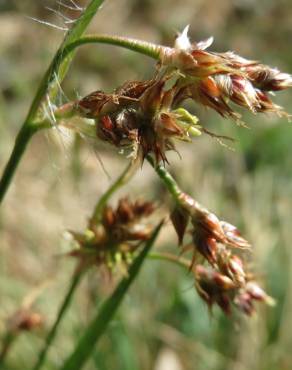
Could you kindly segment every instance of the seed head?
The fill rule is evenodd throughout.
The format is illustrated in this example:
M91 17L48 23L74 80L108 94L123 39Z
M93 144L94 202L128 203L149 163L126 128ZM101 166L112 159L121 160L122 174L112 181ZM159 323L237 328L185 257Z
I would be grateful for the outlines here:
M108 205L104 209L101 221L97 223L93 217L89 222L88 229L83 233L70 232L77 246L69 255L79 258L80 262L80 268L86 268L93 265L104 266L110 274L114 268L118 267L126 273L128 265L131 263L133 253L138 249L142 241L147 240L151 235L152 227L146 220L154 211L154 205L150 202L146 202L139 200L131 203L128 198L122 198L119 202L117 208L115 209Z
M210 310L215 303L227 314L231 314L231 310L230 303L231 305L230 293L235 289L235 285L231 279L215 271L208 269L201 265L197 265L194 270L194 273L196 281L196 288L198 292L201 297L208 305Z
M160 57L160 62L170 70L178 70L183 75L180 80L184 80L184 89L189 89L191 96L194 101L211 108L218 112L221 116L232 118L239 122L240 115L229 105L229 100L237 105L246 108L254 113L265 112L274 112L281 116L288 116L281 107L272 102L266 93L274 92L288 88L292 86L292 76L286 73L282 73L276 68L271 68L256 61L246 59L232 52L219 53L217 52L210 52L205 50L212 44L213 38L197 43L191 43L187 35L188 27L176 39L174 48L161 48Z
M248 315L252 315L254 313L255 309L254 305L254 301L258 301L263 302L269 305L274 305L275 303L274 299L267 295L263 289L255 282L253 281L249 281L243 289L241 289L235 297L234 300L235 305L242 311L246 314Z

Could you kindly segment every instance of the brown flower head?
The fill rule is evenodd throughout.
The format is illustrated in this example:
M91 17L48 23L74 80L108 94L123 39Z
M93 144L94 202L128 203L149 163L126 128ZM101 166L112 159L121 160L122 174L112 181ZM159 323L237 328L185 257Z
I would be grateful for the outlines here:
M212 265L218 264L218 256L221 252L222 248L218 249L221 244L230 247L244 249L250 247L249 243L242 237L236 227L226 222L219 220L216 215L210 212L205 208L203 207L191 197L185 193L181 193L180 198L180 206L184 214L188 214L191 220L192 226L191 232L194 246L197 251ZM179 234L180 241L184 236ZM175 223L174 224L177 231L178 229Z
M85 268L93 265L104 266L109 272L118 267L122 272L126 273L128 265L131 263L133 253L138 249L142 241L147 240L150 236L152 231L152 227L146 220L154 211L153 203L141 201L130 202L127 198L121 198L115 211L111 206L105 206L100 223L93 218L89 222L88 228L85 233L70 232L77 246L69 255L80 258L80 268Z
M220 273L205 267L201 265L197 265L193 270L195 278L196 283L195 285L198 292L202 299L206 302L210 309L215 303L227 314L231 314L231 297L236 287L233 281L228 277L221 274Z
M192 243L187 245L182 248L182 252L192 251L193 255L190 267L194 274L196 288L199 294L208 305L210 310L215 303L227 314L231 314L231 306L233 305L246 314L251 315L254 311L254 302L259 301L270 304L274 301L259 286L250 272L242 257L235 254L241 252L242 255L245 250L250 248L250 244L242 237L236 227L224 221L220 221L217 216L210 212L187 194L181 192L178 197L176 207L172 213L171 219L178 236L181 245L187 228L188 221L191 221L192 228L191 229ZM198 263L208 263L212 267L205 267ZM197 258L198 252L201 258Z
M281 107L273 103L269 96L269 92L274 92L288 88L292 86L292 76L286 73L281 72L275 68L271 68L256 61L246 59L239 56L232 52L219 53L204 50L209 47L213 42L213 38L197 43L191 43L187 35L188 26L176 40L174 48L161 48L160 57L161 64L169 68L168 70L178 70L185 76L181 78L184 80L184 89L189 89L189 93L194 101L211 108L215 110L224 117L229 117L239 121L240 115L234 111L229 102L233 102L236 105L246 108L254 113L263 112L274 112L281 116L288 116Z
M252 315L255 310L254 304L256 301L263 302L269 305L274 305L275 303L274 299L267 295L265 291L254 281L249 281L243 289L239 290L234 299L234 302L237 307L247 315Z
M274 305L274 300L266 294L262 288L254 281L250 281L241 287L237 284L229 277L221 273L198 264L193 270L196 282L195 285L198 292L202 299L206 302L210 309L215 303L222 309L225 314L231 314L231 305L235 305L239 310L248 315L252 315L255 310L254 304L256 301L263 302L270 305Z
M139 82L139 81L128 82L119 88L112 94L106 94L100 91L91 94L75 103L75 108L79 115L96 120L97 136L103 140L109 142L118 147L130 147L135 149L135 153L139 147L143 157L150 153L153 153L157 161L167 161L166 152L175 148L173 139L190 140L190 136L197 136L201 134L196 118L183 109L174 109L178 102L184 99L184 95L180 87L176 86L175 80L173 86L167 87L170 77L160 77L152 80Z

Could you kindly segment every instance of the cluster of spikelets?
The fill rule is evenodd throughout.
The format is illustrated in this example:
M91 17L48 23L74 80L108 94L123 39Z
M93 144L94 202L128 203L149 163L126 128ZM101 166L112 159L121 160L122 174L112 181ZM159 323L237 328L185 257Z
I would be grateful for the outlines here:
M232 119L241 124L241 116L235 108L245 108L253 113L274 113L282 117L289 117L283 108L273 102L271 98L274 93L292 86L292 76L258 62L245 59L231 52L220 53L205 51L213 42L213 38L197 43L191 43L187 34L187 28L178 36L173 47L157 46L160 56L155 75L152 79L144 81L128 81L111 93L96 91L79 100L66 104L56 111L56 117L67 118L78 117L82 119L75 127L72 123L69 127L86 135L89 131L95 136L119 148L130 148L132 156L145 158L149 154L153 155L157 165L160 161L167 162L166 151L175 150L175 140L191 141L192 136L198 136L202 133L211 133L201 124L197 118L181 106L188 99L205 107L213 109L223 117ZM171 217L181 245L188 223L192 223L192 244L182 249L193 251L191 270L194 274L197 291L210 308L216 303L228 315L231 311L231 307L235 306L248 315L253 314L255 301L262 301L270 304L274 302L258 284L243 259L244 251L251 247L233 225L222 221L182 192L177 207ZM149 203L131 203L126 199L122 199L116 210L106 207L102 219L98 222L94 219L90 220L87 231L82 234L71 232L77 246L70 255L78 257L82 268L95 264L104 267L110 272L117 267L125 273L135 252L142 242L150 237L151 227L142 220L153 212L153 206ZM91 123L86 129L88 118Z
M109 94L102 91L96 91L81 99L66 106L68 110L79 116L95 120L97 137L120 148L130 147L134 154L140 153L144 157L148 154L153 153L158 163L160 160L167 161L166 152L175 149L174 139L190 141L192 136L198 136L203 132L209 132L202 126L198 125L198 119L180 106L188 99L207 107L213 109L225 118L230 118L241 124L241 115L234 109L238 106L247 109L253 113L275 113L281 116L289 117L283 108L273 102L271 98L274 93L292 86L292 76L281 72L275 68L271 68L258 62L245 59L231 52L220 53L205 51L212 44L213 38L197 43L191 43L187 35L188 27L180 35L176 40L174 47L159 46L160 58L155 76L151 80L127 82L122 86Z
M79 269L83 270L95 265L101 268L105 272L110 275L114 271L126 274L128 267L131 263L135 254L143 241L148 240L152 232L152 226L147 220L154 210L154 206L151 202L139 201L132 202L127 198L120 199L116 209L109 206L104 208L101 220L94 217L89 220L88 227L84 233L70 232L75 243L75 248L68 254L79 259Z
M181 193L179 200L179 204L172 214L172 221L178 235L180 244L182 244L184 236L188 223L191 222L191 226L192 243L182 248L183 252L191 250L193 254L192 262L190 268L194 275L196 288L199 294L208 305L210 310L215 303L227 314L230 314L232 305L236 306L240 310L250 316L254 311L254 301L260 301L270 304L274 303L273 299L266 294L256 281L254 276L248 269L242 258L238 255L238 251L243 252L250 249L250 245L240 234L236 227L224 221L220 221L217 217L185 193Z
M189 223L191 223L190 233L192 237L192 242L182 247L182 252L192 252L192 259L189 264L195 279L195 286L200 296L208 305L210 310L215 303L223 310L225 314L230 314L232 306L236 307L247 315L251 315L254 311L254 301L260 301L270 304L274 303L273 299L266 294L256 281L255 277L248 269L245 262L237 253L250 249L250 245L240 234L236 227L226 222L221 221L187 194L181 193L176 207L171 216L171 220L179 238L179 244L183 246L183 240ZM127 275L128 268L132 262L142 243L150 238L153 228L149 220L155 208L151 202L136 201L131 203L128 198L122 198L115 209L106 205L100 218L93 217L89 221L87 230L83 233L71 232L75 247L68 255L78 258L78 271L85 270L92 266L96 266L107 276L111 277L113 273Z

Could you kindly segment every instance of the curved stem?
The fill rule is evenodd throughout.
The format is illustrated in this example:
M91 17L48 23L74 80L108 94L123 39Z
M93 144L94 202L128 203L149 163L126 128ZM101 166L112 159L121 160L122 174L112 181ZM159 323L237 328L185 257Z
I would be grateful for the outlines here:
M148 161L154 169L164 183L167 189L173 197L175 201L180 202L180 197L183 193L179 186L172 176L162 164L155 164L155 163L152 157L148 155L147 157L146 157Z
M0 203L1 203L10 184L15 171L18 166L21 159L26 148L28 143L33 135L37 130L35 126L28 124L23 125L18 134L15 141L14 147L8 162L4 170L2 177L0 181Z
M94 16L104 1L105 0L91 0L90 4L86 8L74 25L67 33L63 41L55 55L40 84L32 103L24 124L34 121L41 102L50 87L49 95L52 100L57 93L59 85L65 77L67 73L74 55L65 54L64 51L68 45L75 42L79 38L80 38ZM53 81L56 84L52 85Z
M49 349L56 335L59 326L62 319L70 304L75 291L80 281L83 274L86 270L81 269L77 268L77 272L73 276L71 284L61 307L59 311L55 322L53 326L48 334L44 347L40 354L37 362L33 370L40 370L44 363ZM103 195L98 202L95 208L92 218L94 222L99 222L103 210L109 199L113 194L116 191L128 181L135 172L137 166L138 160L137 160L127 165L125 169L115 182L112 185Z
M95 223L99 222L102 215L103 210L107 203L109 199L113 194L115 192L121 187L127 183L134 174L140 161L139 159L134 160L136 161L131 161L126 167L124 171L122 173L107 191L101 197L96 205L95 209L93 213L92 219Z
M164 252L151 252L153 253L149 253L148 257L149 259L166 261L167 262L171 262L176 264L181 267L189 269L191 266L191 262L188 260L180 256L177 256L170 253Z
M95 346L107 328L121 304L130 287L135 280L146 258L148 253L154 244L164 222L161 222L154 231L150 239L146 242L144 247L140 253L135 259L129 268L127 276L122 279L112 294L99 308L95 316L83 333L71 355L66 359L63 365L60 369L63 370L81 370L89 359L93 351Z
M113 35L109 35L103 34L97 35L94 34L90 35L86 35L73 42L65 47L60 55L63 58L70 54L73 50L82 45L96 43L101 44L105 44L117 46L143 54L155 59L159 58L160 51L163 46L141 40L124 37Z
M57 91L56 87L64 78L69 68L73 55L62 55L62 51L70 44L77 40L81 36L99 8L104 0L91 0L91 1L75 24L67 33L59 49L55 55L49 67L41 81L26 118L19 132L10 158L4 170L4 172L0 182L0 203L1 203L5 195L22 156L29 141L35 132L43 128L42 126L34 126L32 130L32 124L35 120L41 103L44 97L48 92L50 86L50 98L53 98ZM52 81L58 82L55 86L51 86Z
M9 351L17 336L15 333L9 332L8 332L3 339L2 350L1 348L0 357L0 367L1 369L3 365L7 355Z
M55 321L46 338L44 347L40 353L36 364L33 368L33 370L40 370L45 362L48 351L57 333L60 323L70 304L73 296L81 280L83 274L82 272L78 272L73 274L72 280L67 293L61 306Z

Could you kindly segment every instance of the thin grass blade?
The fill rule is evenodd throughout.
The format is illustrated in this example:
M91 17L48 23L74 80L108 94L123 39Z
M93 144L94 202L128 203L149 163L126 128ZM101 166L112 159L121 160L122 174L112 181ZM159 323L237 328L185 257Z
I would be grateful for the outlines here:
M155 230L150 240L146 243L144 248L132 264L129 270L128 276L121 281L111 296L103 303L96 316L88 326L72 353L65 362L61 370L80 370L89 358L93 351L96 344L104 332L120 305L124 297L137 275L149 251L153 245L159 233L163 223L160 223Z
M33 100L26 118L17 136L13 150L3 172L0 182L0 203L1 203L9 187L13 177L28 144L34 133L41 129L46 128L46 126L37 126L33 124L36 119L40 105L47 93L52 101L58 90L58 87L60 83L64 78L69 68L73 55L72 53L67 55L65 58L62 58L62 52L67 46L81 37L86 28L104 1L105 0L92 0L77 21L68 32L53 59L41 82ZM53 80L57 83L52 84Z

